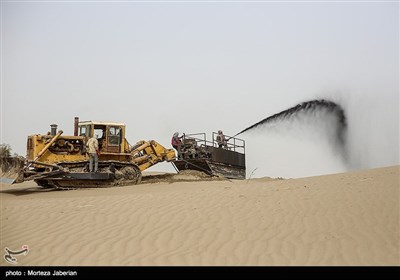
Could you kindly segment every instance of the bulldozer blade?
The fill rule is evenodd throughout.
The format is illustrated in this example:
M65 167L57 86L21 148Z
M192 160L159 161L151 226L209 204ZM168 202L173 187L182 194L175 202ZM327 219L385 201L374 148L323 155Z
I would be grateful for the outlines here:
M0 159L1 171L0 179L0 183L5 184L9 184L18 183L23 181L23 170L25 161L23 158L17 157L5 157Z

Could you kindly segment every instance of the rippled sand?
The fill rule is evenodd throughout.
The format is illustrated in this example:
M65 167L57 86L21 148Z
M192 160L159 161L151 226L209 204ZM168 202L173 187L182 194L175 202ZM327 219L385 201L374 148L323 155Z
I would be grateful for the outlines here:
M54 265L70 266L91 265L167 265L341 265L400 265L399 202L399 166L299 179L279 180L268 178L245 180L210 180L186 174L182 177L171 175L155 177L139 185L98 189L86 189L67 191L40 190L35 183L27 182L17 185L1 185L1 249L4 255L4 247L19 251L23 245L29 245L29 254L17 256L19 265L41 266ZM2 255L1 265L7 265Z

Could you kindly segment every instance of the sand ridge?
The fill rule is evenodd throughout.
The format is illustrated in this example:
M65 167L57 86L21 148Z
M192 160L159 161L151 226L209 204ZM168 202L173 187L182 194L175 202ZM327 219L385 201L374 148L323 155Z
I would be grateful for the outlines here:
M65 191L39 190L33 182L1 187L1 247L18 248L25 244L29 245L29 255L18 257L18 265L64 265L69 266L92 265L212 265L400 265L399 216L399 166L384 168L298 179L276 180L269 178L245 180L217 180L145 183L133 186ZM7 265L2 257L1 265Z

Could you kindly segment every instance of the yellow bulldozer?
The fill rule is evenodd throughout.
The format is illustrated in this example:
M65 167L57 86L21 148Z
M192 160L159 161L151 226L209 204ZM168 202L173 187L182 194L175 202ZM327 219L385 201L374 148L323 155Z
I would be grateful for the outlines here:
M33 180L40 186L47 188L58 188L63 189L83 187L95 187L115 185L137 184L141 181L142 171L160 162L175 160L175 151L165 147L153 140L147 141L140 141L131 146L125 137L125 124L120 123L85 121L80 122L76 116L74 124L74 136L64 136L62 130L57 131L57 125L51 125L51 131L44 135L38 134L28 136L27 143L27 154L25 162L18 175L17 182ZM89 172L89 156L86 150L86 142L93 136L97 136L99 147L98 172Z
M53 124L48 134L36 134L28 136L26 159L20 158L1 158L1 175L0 182L10 184L33 180L40 186L46 188L71 189L82 187L91 187L114 186L141 183L142 171L160 162L171 162L177 173L188 169L200 171L212 176L236 179L245 179L246 174L245 159L245 142L241 139L230 137L225 148L218 147L216 140L216 132L212 136L212 141L207 141L205 133L186 134L176 155L175 150L166 148L154 140L146 141L140 141L133 145L129 144L126 138L125 124L121 123L86 121L79 121L79 117L75 117L73 136L64 135L62 130L57 131L57 125ZM89 172L89 157L86 146L89 139L93 136L97 137L99 149L98 168L97 172Z

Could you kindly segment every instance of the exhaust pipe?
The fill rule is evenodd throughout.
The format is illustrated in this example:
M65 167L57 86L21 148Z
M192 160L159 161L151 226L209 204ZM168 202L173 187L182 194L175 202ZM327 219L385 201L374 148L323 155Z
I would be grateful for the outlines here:
M57 126L58 128L57 124L52 124L50 125L51 129L51 135L54 136L57 134Z
M75 117L74 122L74 136L78 136L78 131L79 117Z

